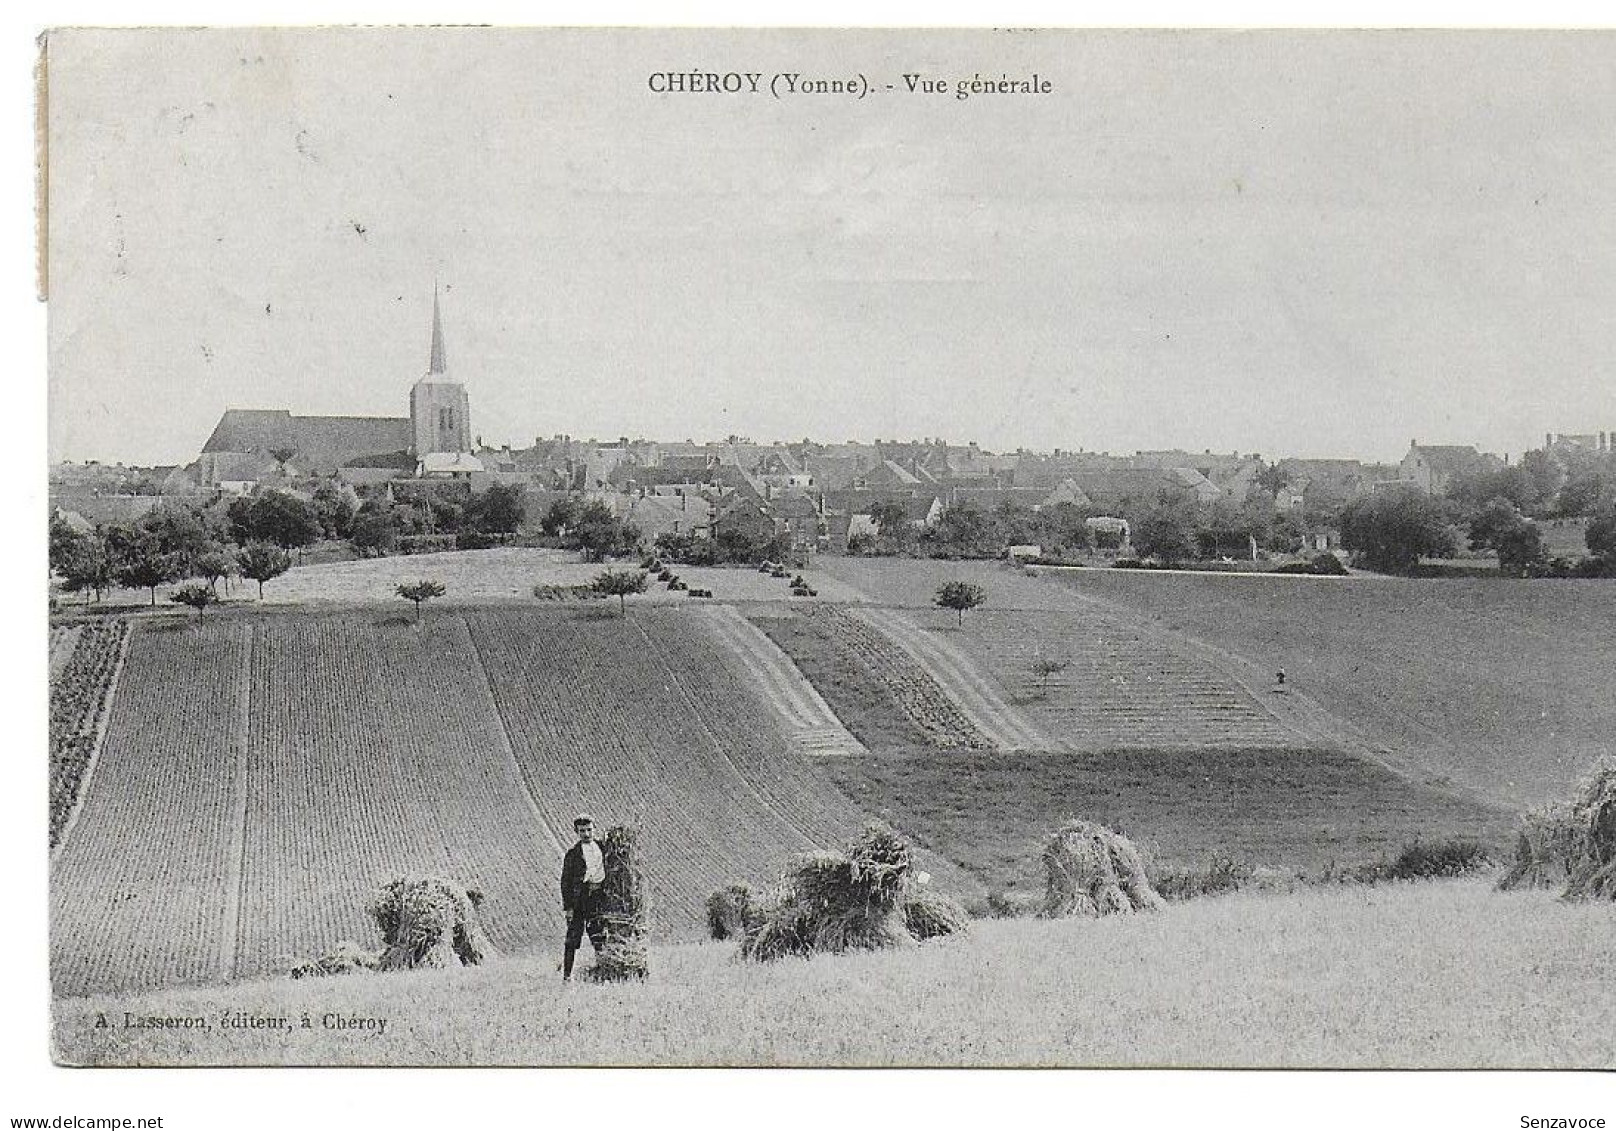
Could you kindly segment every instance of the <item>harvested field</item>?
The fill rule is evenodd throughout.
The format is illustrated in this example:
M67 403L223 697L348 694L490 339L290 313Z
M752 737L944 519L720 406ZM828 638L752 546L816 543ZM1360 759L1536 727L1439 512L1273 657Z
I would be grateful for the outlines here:
M199 630L186 622L147 623L134 630L101 751L75 826L53 857L50 884L53 988L61 996L117 987L132 989L216 978L220 970L220 934L229 892L231 830L237 803L232 765L242 737L234 704L247 677L250 629L242 623L213 622Z
M1305 739L1280 721L1256 697L1214 665L1137 620L1091 608L1068 611L976 610L962 629L946 611L861 611L895 638L910 640L917 652L950 649L956 657L950 668L963 674L949 684L988 683L1000 716L1026 715L1047 738L1040 744L1022 743L1021 748L1066 751L1121 749L1250 749L1295 747ZM1031 667L1040 658L1065 663L1068 667L1041 681ZM951 670L937 664L927 670Z
M753 610L752 621L793 658L825 657L827 651L835 660L811 665L821 674L828 674L835 666L852 673L851 681L834 681L824 689L831 702L851 696L877 701L887 718L878 723L871 737L879 741L879 732L917 737L922 744L943 749L991 747L991 742L955 700L950 697L926 669L877 628L839 607L825 606L799 612L785 622L765 608ZM865 713L855 710L847 715L862 739L865 735L857 728Z
M1053 571L1044 585L1095 601L1287 674L1289 686L1369 736L1416 759L1434 776L1447 776L1519 808L1568 793L1616 734L1616 697L1610 693L1610 672L1616 669L1616 584L1597 581L1334 579L1179 574L1155 576L1097 571Z
M1459 881L1232 896L1171 905L1156 915L973 923L970 933L900 950L761 966L733 961L734 942L652 948L652 986L562 986L544 959L377 977L268 982L56 1003L52 1037L57 1059L82 1064L837 1065L1380 1068L1538 1068L1606 1070L1616 1061L1616 1004L1609 991L1609 971L1616 962L1616 906L1562 903L1544 892L1493 894L1483 882ZM98 1011L214 1020L233 1013L295 1018L304 1011L391 1019L384 1033L95 1028ZM1595 1113L1609 1093L1608 1078L1583 1091ZM1563 1076L1543 1098L1554 1102L1568 1084ZM1391 1110L1386 1126L1407 1125ZM1134 1077L1133 1088L1162 1083Z
M1410 841L1467 837L1499 850L1513 843L1514 814L1433 787L1412 783L1381 766L1341 752L1271 749L1252 751L1129 751L1062 755L927 751L827 762L822 767L863 810L883 816L923 842L942 846L989 889L1043 890L1041 855L1047 834L1073 816L1102 823L1128 836L1161 864L1182 869L1203 868L1215 852L1243 861L1317 873L1327 868L1391 857Z
M485 893L480 915L497 949L521 950L560 934L559 899L536 879L559 867L558 825L540 822L508 747L466 626L458 617L427 616L418 629L408 617L280 615L255 623L245 787L252 803L246 817L235 974L245 976L285 970L289 956L312 956L345 939L368 944L375 932L364 904L379 886L402 875L439 875Z
M171 617L140 621L84 814L57 856L52 879L54 979L60 996L270 974L331 950L344 940L375 945L364 904L377 885L400 875L438 875L484 892L480 917L500 954L542 953L559 945L560 919L556 880L573 812L587 806L605 821L637 824L651 893L653 939L700 937L708 892L737 879L767 888L791 853L844 841L867 817L814 768L762 689L742 679L707 609L641 609L625 618L591 609L442 606L416 626L409 610L223 613L200 626ZM969 877L932 853L922 856L944 889L969 896Z
M606 821L634 824L647 865L654 931L695 938L703 927L707 895L716 887L738 879L761 887L774 881L780 861L792 853L845 839L862 823L862 815L808 766L752 688L731 678L716 646L689 613L647 610L628 617L545 616L537 611L505 610L466 613L519 760L530 781L550 782L554 800L539 799L550 820L562 824L581 808Z

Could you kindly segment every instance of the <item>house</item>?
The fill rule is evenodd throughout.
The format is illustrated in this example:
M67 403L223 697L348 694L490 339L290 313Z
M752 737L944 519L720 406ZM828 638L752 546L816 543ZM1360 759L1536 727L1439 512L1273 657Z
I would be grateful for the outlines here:
M486 470L479 459L468 452L428 452L421 456L416 469L417 477L431 479L461 479L469 481L482 476Z
M665 494L642 491L631 496L623 517L637 528L647 543L653 543L661 535L691 536L705 538L710 535L715 508L710 501L694 491Z
M1412 482L1427 495L1444 495L1455 478L1463 476L1503 468L1503 462L1497 456L1480 452L1472 445L1422 445L1411 439L1410 448L1399 465L1401 478Z

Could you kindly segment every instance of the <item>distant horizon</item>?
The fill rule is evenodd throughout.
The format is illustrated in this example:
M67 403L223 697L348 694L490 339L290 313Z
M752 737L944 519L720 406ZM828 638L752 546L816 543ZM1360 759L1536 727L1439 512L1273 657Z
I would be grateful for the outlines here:
M467 385L474 429L495 445L551 436L946 436L994 450L1189 450L1396 462L1412 438L1515 456L1554 434L1616 429L1616 112L1616 36L1589 32L663 31L328 29L68 31L51 37L49 460L187 464L227 407L265 406L304 415L401 415L427 360L434 278L441 279L449 374ZM675 64L715 72L867 73L870 98L667 95L650 80ZM1052 93L958 99L906 93L905 75L1038 74Z

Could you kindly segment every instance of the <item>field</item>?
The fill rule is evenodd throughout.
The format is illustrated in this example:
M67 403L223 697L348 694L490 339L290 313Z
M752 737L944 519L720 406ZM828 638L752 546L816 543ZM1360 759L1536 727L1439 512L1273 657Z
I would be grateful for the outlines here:
M312 602L346 602L397 601L396 585L428 578L442 581L455 601L509 600L514 598L531 601L535 585L568 586L588 584L605 569L632 568L638 563L582 563L577 553L550 549L502 547L483 550L396 556L298 566L264 586L264 601L277 604L306 604ZM709 589L721 600L790 600L788 582L747 568L711 568L674 565L669 567L691 587ZM851 600L857 595L812 569L804 574L824 600ZM652 578L647 594L631 598L635 602L692 603L686 592L669 590ZM237 596L255 596L257 586L249 582Z
M1065 617L1076 624L1117 625L1248 695L1308 746L1336 746L1394 766L1412 778L1452 784L1512 810L1563 795L1600 754L1610 750L1616 714L1608 673L1616 668L1616 586L1601 582L1302 577L1083 569L1017 571L999 563L824 559L827 571L879 604L911 610L908 618L939 633L952 619L928 608L935 586L955 577L976 581L989 591L988 606L968 615L957 644L973 650L983 668L1042 718L1055 704L1043 702L1016 656ZM1097 680L1077 681L1083 666L1074 662L1066 695L1101 699ZM1287 673L1287 695L1270 693L1277 671Z
M979 922L968 937L929 942L911 950L755 966L736 963L728 944L658 947L652 954L654 980L642 985L561 987L550 961L518 959L471 969L189 989L145 996L58 1001L54 1019L55 1057L76 1064L644 1064L1193 1066L1609 1069L1616 1060L1616 1004L1608 974L1616 960L1616 906L1560 904L1544 893L1494 894L1484 881L1316 889L1289 895L1243 894L1172 905L1159 914L1091 920ZM126 1017L200 1018L200 1029L126 1027ZM287 1030L220 1027L243 1018L287 1018ZM370 1019L372 1028L333 1028L335 1020Z
M602 607L529 607L432 608L418 628L407 608L213 615L201 626L180 617L139 621L80 818L55 858L52 877L54 986L64 995L272 973L345 940L373 942L362 908L365 894L397 873L441 873L486 892L484 914L495 946L510 953L553 950L561 928L555 877L573 813L587 807L605 824L628 820L640 827L660 938L699 936L707 894L734 879L765 886L792 852L841 843L866 818L818 772L710 633L707 610L646 608L623 618ZM938 857L926 858L940 882L970 887L968 877Z
M1125 612L1285 672L1291 685L1340 719L1417 759L1427 769L1516 807L1563 795L1601 754L1611 752L1616 718L1611 672L1616 670L1616 585L1598 581L1331 579L1176 575L1144 577L1113 571L1060 571L1061 577L1041 582Z
M788 599L785 583L754 571L709 570L717 602L658 594L620 615L613 602L535 602L532 584L573 584L598 570L549 551L496 550L305 567L269 584L284 600L231 604L199 624L179 613L61 625L53 636L53 784L65 834L52 862L53 980L62 996L270 975L345 940L373 942L363 899L379 882L405 872L444 874L486 894L482 917L501 954L549 955L560 929L554 878L575 811L638 825L651 874L655 936L662 941L699 938L706 895L734 879L766 887L792 852L838 844L873 815L911 836L941 888L974 900L986 891L1039 889L1041 837L1071 815L1109 822L1138 840L1161 868L1202 869L1214 855L1311 874L1388 857L1412 841L1463 837L1506 848L1519 803L1564 791L1611 733L1609 625L1616 601L1600 583L1420 582L1018 570L992 563L822 559L812 577L819 599ZM957 576L984 584L990 600L963 620L930 606L935 586ZM451 588L417 623L390 585L412 576L441 576ZM1038 657L1066 664L1044 679L1031 669ZM1290 675L1285 695L1268 682L1280 667Z
M1182 871L1204 870L1215 856L1314 877L1329 869L1388 859L1414 840L1472 839L1500 853L1510 844L1514 815L1435 787L1413 783L1374 762L1336 751L1267 749L1251 751L1123 751L1060 755L919 751L870 759L827 762L823 769L862 807L899 825L924 842L944 847L988 888L1041 894L1045 876L1040 857L1048 832L1073 816L1099 821L1130 835L1159 867Z

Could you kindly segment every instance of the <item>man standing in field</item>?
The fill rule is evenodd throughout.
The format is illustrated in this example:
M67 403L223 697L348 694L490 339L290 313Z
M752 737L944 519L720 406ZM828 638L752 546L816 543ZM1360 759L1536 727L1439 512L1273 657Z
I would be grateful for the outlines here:
M602 850L594 838L594 824L591 815L579 814L573 822L578 841L565 854L561 878L562 899L567 922L563 967L563 980L570 980L575 956L586 930L597 954L604 943L605 925L602 913L602 896L605 874Z

